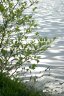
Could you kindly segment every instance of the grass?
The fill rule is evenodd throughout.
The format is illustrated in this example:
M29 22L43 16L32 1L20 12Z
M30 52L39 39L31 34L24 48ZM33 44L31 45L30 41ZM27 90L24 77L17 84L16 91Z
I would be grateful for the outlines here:
M24 83L22 82L18 82L18 80L11 80L10 77L6 77L6 75L0 73L0 96L52 96L50 95L49 95L37 90L34 88L29 86L29 87Z

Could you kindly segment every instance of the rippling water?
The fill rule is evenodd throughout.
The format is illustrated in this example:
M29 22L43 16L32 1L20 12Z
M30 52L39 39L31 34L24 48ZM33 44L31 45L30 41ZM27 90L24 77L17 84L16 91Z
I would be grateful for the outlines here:
M64 4L62 3L63 1L61 3L61 0L43 0L39 3L38 7L39 6L35 14L35 17L39 24L39 26L37 30L38 30L38 33L39 31L41 35L50 37L59 36L61 35L62 37L64 35L64 31L63 33L64 27Z
M57 39L56 40L48 50L42 54L40 54L41 56L40 63L39 63L37 68L33 71L32 72L32 76L37 76L40 78L38 79L37 80L37 81L35 85L39 88L41 89L45 88L45 90L50 90L54 92L60 92L58 93L64 92L64 1L62 0L41 0L38 5L38 9L36 11L34 15L34 17L38 23L39 25L36 30L43 36L46 36L50 38L55 37L59 38ZM46 72L45 71L46 68L48 68ZM28 77L30 76L28 73ZM44 76L42 75L43 73L44 75ZM64 94L62 95L64 96Z

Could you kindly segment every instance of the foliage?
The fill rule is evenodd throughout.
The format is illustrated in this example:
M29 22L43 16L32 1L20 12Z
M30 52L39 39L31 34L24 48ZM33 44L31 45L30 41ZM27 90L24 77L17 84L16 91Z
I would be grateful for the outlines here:
M1 77L0 82L0 96L49 96L51 96L47 94L47 95L46 94L41 92L37 90L32 87L28 87L27 85L23 83L18 81L19 80L12 80L8 77L5 76L7 75L0 73L0 79Z
M39 57L36 55L39 54L39 52L43 52L48 46L48 44L51 42L46 38L41 38L43 37L39 36L38 32L34 32L34 29L37 25L35 21L33 20L32 13L35 12L36 7L35 4L39 3L35 0L34 1L32 0L28 0L28 2L25 0L1 0L0 5L0 16L2 17L0 25L0 71L3 73L4 72L8 74L9 74L11 70L11 73L13 69L13 76L16 71L17 73L17 69L21 67L22 67L23 64L29 62L31 63L31 60L35 60L38 64L39 60L38 61ZM32 11L29 15L28 12L26 15L26 11L29 9L32 9ZM31 68L34 69L36 65L34 63ZM35 35L30 37L29 34L30 36L33 32L34 34Z

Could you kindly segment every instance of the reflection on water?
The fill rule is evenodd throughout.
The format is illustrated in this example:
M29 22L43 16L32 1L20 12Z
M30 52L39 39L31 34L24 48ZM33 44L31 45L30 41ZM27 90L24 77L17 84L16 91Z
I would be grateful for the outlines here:
M34 17L35 17L39 24L39 26L37 30L40 34L44 36L53 37L57 36L57 37L61 35L62 37L64 35L64 31L63 33L64 27L64 11L63 13L64 5L63 7L64 4L62 0L42 0L39 4L39 6Z
M55 37L59 38L51 45L51 49L50 47L45 53L40 54L41 56L40 62L37 66L37 67L33 72L32 70L32 74L30 75L38 77L36 84L35 84L38 88L43 90L44 87L46 89L43 91L48 90L48 91L50 90L54 92L58 92L57 91L60 93L64 91L64 1L62 0L41 0L39 4L38 3L38 8L35 13L34 16L34 17L39 24L39 25L36 30L43 36L46 36L50 38ZM30 76L29 73L28 76ZM48 68L47 70L45 69ZM62 96L64 96L63 94ZM49 87L49 90L48 89Z

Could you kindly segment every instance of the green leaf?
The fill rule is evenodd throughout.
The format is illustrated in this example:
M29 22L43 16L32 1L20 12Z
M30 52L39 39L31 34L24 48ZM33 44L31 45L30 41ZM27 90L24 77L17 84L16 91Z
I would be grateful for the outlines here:
M3 5L4 4L0 4L0 12L3 12L5 9Z
M31 28L27 28L26 31L26 33L31 33Z
M18 25L22 25L21 24L25 25L25 21L22 17L22 19L19 19L17 22Z
M29 66L29 68L34 69L35 69L36 65L37 64L31 64L33 65Z
M15 30L18 31L20 31L19 26L16 26Z
M10 2L9 5L10 8L12 8L14 4Z
M36 59L37 63L39 63L39 61L40 60Z
M36 7L34 7L33 10L34 11L38 8Z
M0 57L0 64L2 64L2 59Z
M37 33L36 31L35 35L39 35L38 31Z
M35 69L36 65L37 64L32 64L32 69Z
M7 51L3 49L2 48L1 53L5 56L7 53Z

